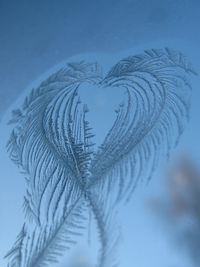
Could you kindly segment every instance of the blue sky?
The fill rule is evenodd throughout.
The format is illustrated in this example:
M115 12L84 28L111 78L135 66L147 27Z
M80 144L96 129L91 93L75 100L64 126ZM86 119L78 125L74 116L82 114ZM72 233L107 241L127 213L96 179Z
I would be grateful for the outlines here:
M199 52L200 42L199 26L200 22L200 2L196 0L168 0L164 1L156 0L127 0L119 1L107 0L95 1L90 0L26 1L6 1L0 0L0 117L2 121L1 127L0 156L1 167L0 180L0 215L2 219L0 223L0 266L6 266L6 261L2 261L2 257L13 242L23 222L22 211L22 202L25 189L25 184L22 176L10 161L4 149L9 130L5 123L9 115L10 106L15 107L31 87L30 84L47 76L46 72L51 73L55 66L61 66L68 58L98 60L103 64L106 71L111 64L124 56L141 52L146 48L170 46L183 51L193 64L198 73L200 66L200 56ZM120 223L122 227L123 236L119 250L120 266L127 267L189 267L189 260L171 244L169 236L147 207L148 199L157 194L163 190L163 176L165 172L161 169L154 177L148 187L141 184L135 193L131 202L120 211ZM198 78L193 78L193 92L190 122L182 138L179 146L172 156L175 157L183 152L188 153L198 163L200 159L199 138L200 134L199 117L200 108L199 104L200 98ZM102 138L104 125L103 120L96 125L100 140ZM87 250L88 256L92 259L98 246L96 238L94 239L92 252ZM112 113L106 120L112 120ZM115 99L120 98L120 93ZM81 252L84 244L80 248Z

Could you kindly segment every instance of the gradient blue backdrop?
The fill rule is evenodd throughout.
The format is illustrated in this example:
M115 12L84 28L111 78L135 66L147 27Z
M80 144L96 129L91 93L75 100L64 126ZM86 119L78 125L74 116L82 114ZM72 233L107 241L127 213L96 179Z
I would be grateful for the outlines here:
M114 61L126 55L133 54L147 48L173 47L184 52L193 64L198 73L200 66L200 35L199 31L200 19L200 2L196 0L108 0L95 1L89 0L60 0L6 1L0 0L0 117L2 121L0 125L0 167L0 267L6 266L6 262L2 258L13 243L23 221L22 212L22 204L25 187L24 178L10 161L5 151L5 144L9 129L5 124L9 114L10 105L16 106L15 102L30 84L45 72L61 62L73 57L79 59L98 59L105 65L105 69ZM119 249L119 257L122 267L190 267L190 260L179 251L178 247L173 246L167 233L148 208L148 199L157 194L163 190L162 177L165 173L161 168L148 186L140 185L131 202L121 210L120 214L123 236ZM199 80L197 76L193 82L193 92L191 116L190 122L173 157L183 152L188 153L198 164L200 161L200 149L199 144L200 128L199 124L200 104ZM84 252L84 242L74 254L87 254L92 263L98 244L95 240L90 251ZM105 132L105 122L100 120L96 126L100 140ZM102 98L102 102L109 108L107 104L108 99ZM108 121L113 119L113 114L110 110ZM121 95L116 95L115 99L117 103ZM57 266L68 266L68 262ZM90 267L89 263L85 266Z

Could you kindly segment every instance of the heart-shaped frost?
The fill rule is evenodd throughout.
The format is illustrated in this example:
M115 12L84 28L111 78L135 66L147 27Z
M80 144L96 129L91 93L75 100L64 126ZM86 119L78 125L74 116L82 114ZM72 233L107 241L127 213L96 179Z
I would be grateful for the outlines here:
M168 156L171 150L177 143L182 132L189 113L190 95L191 88L187 78L189 74L194 72L190 65L181 53L167 49L157 50L153 49L146 51L140 55L128 57L116 63L108 73L103 73L103 67L96 63L81 62L69 64L52 75L44 81L27 96L21 108L13 111L13 117L10 122L15 124L8 145L11 159L26 172L27 182L27 191L24 201L25 213L28 218L33 220L32 224L26 222L13 248L8 254L11 259L11 266L24 267L42 267L57 260L57 256L74 243L74 238L81 233L83 223L87 218L83 215L86 209L90 209L95 217L99 231L102 248L98 266L110 266L113 244L112 228L110 222L111 207L123 199L129 199L140 178L150 179L162 156Z

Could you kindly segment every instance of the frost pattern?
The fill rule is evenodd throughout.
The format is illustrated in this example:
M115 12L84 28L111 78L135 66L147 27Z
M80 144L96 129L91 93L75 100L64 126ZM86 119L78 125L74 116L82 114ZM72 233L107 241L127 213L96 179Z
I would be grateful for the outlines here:
M117 236L113 229L112 219L113 215L112 210L119 202L130 198L138 182L142 178L150 179L161 158L169 156L171 150L177 143L188 118L191 88L188 79L189 74L195 74L191 66L181 53L168 49L151 49L139 55L131 56L120 61L105 75L101 72L101 66L97 63L78 62L69 64L52 75L29 94L20 109L14 110L10 123L15 124L7 146L12 161L18 165L26 178L27 188L24 198L24 204L25 222L15 243L6 256L9 260L8 267L38 267L49 266L58 261L60 256L76 242L76 238L83 233L88 219L87 214L88 210L93 214L99 233L101 248L98 265L100 267L116 266L117 262L113 252L117 242ZM94 135L87 119L88 106L82 103L79 94L79 88L82 83L89 83L99 86L121 87L126 93L123 101L116 110L116 118L100 148L95 149L93 139Z

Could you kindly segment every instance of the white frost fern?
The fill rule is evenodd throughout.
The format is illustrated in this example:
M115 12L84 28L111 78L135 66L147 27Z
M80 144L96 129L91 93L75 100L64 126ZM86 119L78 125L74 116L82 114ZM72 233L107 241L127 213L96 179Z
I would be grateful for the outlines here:
M64 68L52 75L46 80L26 98L21 109L13 110L13 116L10 122L16 124L11 134L8 144L8 149L11 158L21 169L26 174L27 190L24 200L25 224L13 248L7 255L9 259L8 267L38 267L47 266L57 261L62 254L75 243L76 237L83 232L86 209L90 209L97 223L102 248L98 267L105 267L115 266L115 260L111 258L112 251L115 246L115 239L111 233L111 204L107 200L110 194L115 191L114 203L130 197L140 178L145 176L149 179L154 171L161 156L169 156L170 151L177 143L182 132L189 113L190 95L191 88L188 79L188 75L195 72L181 53L167 49L157 50L153 49L146 51L140 55L129 57L120 61L104 76L99 65L82 62L69 64ZM87 106L81 103L78 93L79 86L84 82L95 84L95 86L119 87L126 91L126 97L116 111L116 118L102 145L95 152L92 139L94 135L86 118L88 110Z

